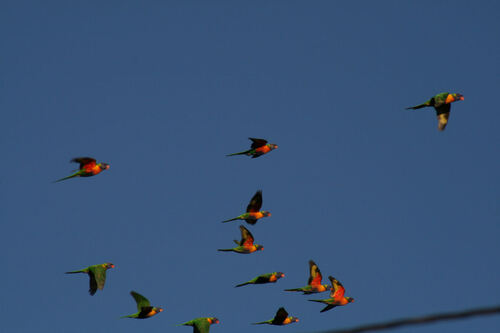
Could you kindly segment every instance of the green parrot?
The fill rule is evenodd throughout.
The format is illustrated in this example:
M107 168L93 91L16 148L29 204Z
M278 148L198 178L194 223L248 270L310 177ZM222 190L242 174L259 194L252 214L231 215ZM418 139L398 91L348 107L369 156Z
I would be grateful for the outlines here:
M328 285L324 284L321 284L322 280L322 276L321 272L318 267L313 260L310 260L309 263L310 275L306 286L299 288L289 289L285 289L285 291L294 291L303 292L304 296L306 294L318 293L326 291L328 289Z
M272 272L274 273L269 273L260 275L246 282L237 285L234 287L239 287L244 286L250 284L258 284L275 283L278 279L282 278L286 275L285 274L281 272Z
M88 267L81 270L65 272L65 274L69 274L84 273L88 274L90 280L90 284L89 291L90 295L94 295L98 289L103 290L106 278L106 270L115 267L112 263L103 263L105 264L93 265Z
M218 249L218 251L228 252L232 251L237 253L246 254L252 253L256 251L263 250L264 248L262 245L254 244L254 238L250 231L240 224L241 241L233 240L238 246L234 248L228 249Z
M215 317L200 317L184 323L177 325L178 326L192 326L193 328L193 332L196 333L209 333L210 325L215 324L219 324L219 320Z
M327 277L330 279L332 285L331 288L330 298L326 299L318 300L309 300L309 301L322 303L327 305L319 312L324 312L329 310L337 306L343 306L355 301L352 297L344 297L345 292L345 288L343 286L338 280L331 276Z
M252 142L251 149L236 153L233 153L225 156L243 155L252 156L252 158L256 158L265 154L279 147L275 144L270 144L264 139L253 138L249 138Z
M100 173L101 171L109 169L110 165L106 163L96 163L96 159L89 157L78 157L73 159L69 162L73 162L81 164L78 171L69 176L60 179L53 182L58 182L72 178L77 177L88 177L96 175Z
M254 195L248 205L245 213L234 218L223 221L221 222L224 223L236 220L245 220L248 224L255 225L260 218L272 216L269 211L260 211L263 203L262 191L258 190Z
M424 103L416 106L405 108L414 110L426 107L433 107L435 108L438 120L438 129L443 132L448 122L451 107L451 103L460 100L464 100L464 98L461 94L457 93L452 93L444 92L436 95Z
M151 306L149 300L143 296L134 291L131 291L130 293L136 302L138 311L137 313L130 315L123 316L120 318L130 318L143 319L151 317L157 314L158 313L163 311L163 309L158 307L155 307Z
M252 324L257 325L261 324L278 325L286 325L292 323L297 322L300 320L296 317L290 316L289 317L287 311L283 308L285 307L280 307L277 312L274 318L266 321L254 323Z

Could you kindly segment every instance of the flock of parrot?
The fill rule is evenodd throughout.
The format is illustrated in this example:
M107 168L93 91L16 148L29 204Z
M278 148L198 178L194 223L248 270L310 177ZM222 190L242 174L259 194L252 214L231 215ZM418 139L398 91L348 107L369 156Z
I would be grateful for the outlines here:
M309 278L306 286L284 290L290 292L301 292L305 295L320 293L330 290L330 297L325 299L310 299L309 301L321 303L327 305L319 312L325 312L337 306L343 306L355 301L350 297L345 297L345 288L334 276L327 276L332 285L322 284L322 274L315 261L309 260ZM444 92L434 96L424 103L408 108L413 110L428 107L434 107L438 118L438 130L443 131L448 122L452 102L465 99L461 94ZM71 274L83 273L89 275L89 294L94 295L98 290L103 290L106 279L106 270L116 267L111 263L102 263L104 264L93 265L80 270L65 272ZM261 210L263 202L262 190L255 193L247 207L246 212L236 217L221 222L225 223L238 220L242 220L253 226L262 218L272 216L269 211ZM106 163L99 163L92 157L79 157L71 160L71 162L79 163L79 169L70 175L54 182L58 182L72 178L94 176L111 167ZM255 244L253 234L244 226L240 224L241 241L234 240L237 246L233 248L217 249L222 252L233 252L241 254L248 254L265 249L263 245ZM152 306L147 298L134 291L129 292L137 304L137 312L120 318L129 318L142 319L149 318L163 311L160 307ZM245 155L257 158L279 147L275 144L270 144L265 139L249 138L252 142L250 149L241 152L229 154L225 156ZM200 317L176 326L192 326L195 333L209 333L210 325L220 323L216 317ZM252 324L286 325L300 321L297 317L290 316L284 307L280 307L273 318L265 321ZM286 275L281 272L274 272L260 275L248 281L236 285L235 288L253 284L275 283Z

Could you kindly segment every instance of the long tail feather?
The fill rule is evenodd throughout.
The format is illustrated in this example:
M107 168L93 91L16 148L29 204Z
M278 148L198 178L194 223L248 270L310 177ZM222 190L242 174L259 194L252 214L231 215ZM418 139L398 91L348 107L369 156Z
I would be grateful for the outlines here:
M240 152L230 154L226 155L226 157L238 155L245 155L252 151L252 149L248 150Z
M271 323L270 322L269 319L268 321L259 322L255 323L251 323L254 325L267 324Z
M54 183L59 182L65 180L73 178L79 176L79 173L77 172L69 176L59 179L55 181L52 182Z
M252 283L248 282L244 282L246 283L242 283L235 286L235 287L239 287L244 286Z
M294 289L286 289L283 291L303 291L302 288L296 288Z
M222 221L222 223L224 223L237 220L241 219L238 217L236 217L234 218Z
M83 270L79 270L77 271L73 271L65 272L65 274L70 274L83 273L87 273L87 271Z
M233 249L219 249L216 251L229 252L233 251Z
M430 106L431 105L427 102L416 106L410 107L405 108L408 110L408 109L412 109L413 110L422 108Z

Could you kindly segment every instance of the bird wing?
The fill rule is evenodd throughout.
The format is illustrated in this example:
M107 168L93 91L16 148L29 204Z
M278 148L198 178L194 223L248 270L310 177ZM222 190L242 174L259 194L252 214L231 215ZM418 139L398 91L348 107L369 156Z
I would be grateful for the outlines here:
M71 162L79 163L80 165L80 169L82 169L85 167L91 167L96 165L96 161L94 158L88 157L78 157L72 159Z
M341 283L338 280L331 276L329 276L329 280L330 280L332 285L332 289L330 295L330 297L335 299L336 300L340 300L344 297L345 289Z
M311 260L309 261L310 271L310 276L307 284L310 285L314 286L321 285L322 277L320 270L313 260Z
M91 272L95 282L97 288L101 290L105 287L104 286L106 278L106 268L101 265L97 265L89 267L89 271Z
M89 294L93 296L96 292L98 288L98 284L97 284L95 276L93 272L91 271L88 272L89 278Z
M148 299L134 291L131 291L130 293L136 302L137 304L138 311L140 311L143 309L141 308L150 307L150 303Z
M258 190L254 195L251 200L247 207L246 212L259 212L262 206L263 200L262 195L262 191L260 190Z
M254 149L261 147L267 144L267 140L263 139L253 138L249 138L252 142L251 148Z
M196 333L209 333L210 325L210 324L206 318L201 318L197 320L196 319L194 326L193 325L194 329L193 332Z
M254 238L250 231L247 229L242 225L240 225L241 237L240 246L243 246L248 247L253 246L254 240Z
M277 312L274 318L273 322L275 322L281 324L283 323L288 316L288 314L284 307L280 307Z
M437 107L435 107L438 120L438 128L440 131L444 130L447 124L450 112L451 106L451 104L447 103L449 104L443 104Z

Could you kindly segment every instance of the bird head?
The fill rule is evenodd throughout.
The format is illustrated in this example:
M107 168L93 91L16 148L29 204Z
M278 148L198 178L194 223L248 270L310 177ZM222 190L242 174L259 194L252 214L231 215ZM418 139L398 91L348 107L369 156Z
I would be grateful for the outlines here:
M210 324L219 324L219 322L218 318L214 317L210 317L206 319L208 320Z
M161 312L164 310L162 308L158 307L154 307L153 310L157 313Z
M449 103L454 102L460 100L464 100L464 96L458 93L453 93L448 95L445 102L448 104Z
M288 318L292 319L291 320L290 323L297 322L299 322L299 318L297 317L292 316Z
M281 278L285 277L285 274L281 272L276 272L275 274L278 279Z
M274 144L268 144L269 148L272 150L279 148L278 147L278 145Z
M114 264L110 263L104 263L103 266L107 269L114 268L115 266Z
M265 248L261 245L255 244L257 252L258 251L261 251Z
M98 164L102 171L103 170L108 170L110 167L110 165L106 163L100 163Z
M350 303L354 302L354 299L350 297L346 297L347 301Z
M269 211L261 211L261 213L262 213L264 217L268 217L272 215L271 214Z

